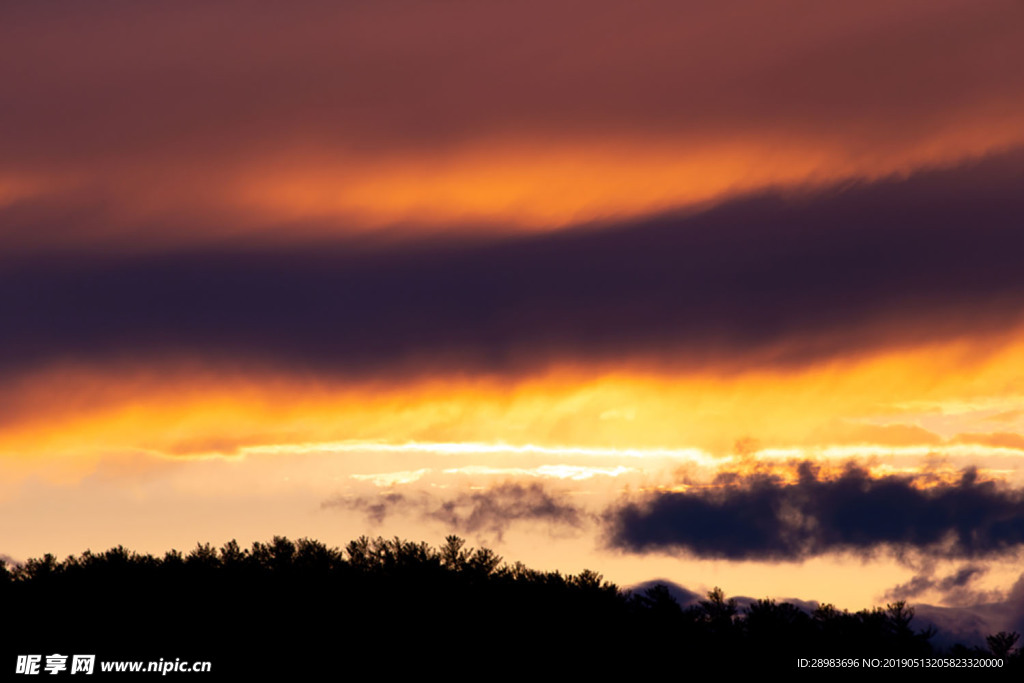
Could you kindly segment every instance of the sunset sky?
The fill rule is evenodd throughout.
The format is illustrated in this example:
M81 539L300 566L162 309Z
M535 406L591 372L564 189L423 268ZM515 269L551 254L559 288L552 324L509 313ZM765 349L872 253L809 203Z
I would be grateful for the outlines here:
M855 610L897 599L949 608L965 629L1024 628L1024 4L1016 0L868 0L858 3L741 0L339 1L64 1L0 5L0 556L10 561L125 546L145 553L304 535L337 546L365 533L438 543L450 532L540 569L595 570L623 586L660 578L699 593L719 584L730 595L816 600Z

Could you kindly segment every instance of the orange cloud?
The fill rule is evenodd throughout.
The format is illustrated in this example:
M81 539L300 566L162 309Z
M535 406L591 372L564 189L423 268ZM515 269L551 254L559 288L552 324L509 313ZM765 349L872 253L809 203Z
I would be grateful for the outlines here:
M946 0L924 4L907 0L809 7L803 2L680 3L652 0L625 13L618 3L569 1L423 6L401 0L370 5L305 0L303 10L285 14L268 2L184 8L177 2L153 2L128 9L103 6L55 17L42 10L0 9L0 43L18 57L0 65L7 96L0 118L0 205L34 202L76 211L75 228L42 236L7 219L3 245L103 244L138 249L237 237L288 240L378 229L400 230L479 229L483 222L509 228L545 229L592 220L657 211L771 185L879 177L1022 145L1021 13L1019 5ZM151 225L171 214L199 227L171 230Z
M697 449L722 456L732 454L737 438L756 438L756 451L796 448L792 455L826 455L829 448L843 447L837 457L892 452L912 446L919 458L948 448L935 435L910 423L899 424L900 406L907 401L929 401L935 414L975 400L1012 405L1021 397L1006 393L1006 378L1024 376L1020 342L995 349L960 342L825 363L794 370L756 370L723 374L712 369L682 374L654 372L638 363L631 367L571 366L520 376L436 377L411 381L401 378L356 382L254 369L237 375L198 365L57 367L21 378L4 399L4 422L0 429L0 455L20 462L56 455L89 460L113 453L145 452L168 457L241 454L248 448L341 442L408 443L480 443L621 449ZM957 453L1018 446L998 434L971 437L972 447L957 439ZM854 426L848 421L889 414L890 427Z

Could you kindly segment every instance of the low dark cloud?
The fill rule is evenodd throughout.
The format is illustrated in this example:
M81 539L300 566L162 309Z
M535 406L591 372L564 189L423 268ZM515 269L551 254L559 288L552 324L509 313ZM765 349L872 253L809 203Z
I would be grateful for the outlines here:
M975 593L972 600L966 600L953 606L939 606L910 599L916 596L889 593L884 600L909 600L915 615L911 626L916 630L923 630L930 626L937 627L938 633L929 641L936 647L947 648L957 644L986 648L986 636L1002 631L1022 631L1024 626L1024 574L1006 591L980 591ZM635 595L644 595L647 590L663 588L682 607L693 607L707 595L665 579L656 579L628 587ZM779 603L787 602L810 614L829 600L800 599L776 595L751 597L731 596L740 612L745 613L757 599L772 599ZM985 572L974 565L966 565L948 576L933 578L936 582L953 588L967 584Z
M737 366L798 364L840 354L1008 329L1020 322L1024 307L1024 230L1024 196L1019 192L1024 152L954 169L797 196L763 196L731 201L697 215L679 215L552 234L361 248L351 243L267 250L213 249L153 255L50 254L6 262L0 270L1 373L22 372L57 360L88 363L197 357L220 363L261 363L292 369L350 375L448 370L514 372L565 360L619 362L630 357L686 366L715 362Z
M688 607L697 604L704 596L685 587L675 582L665 579L653 579L633 585L627 589L636 595L643 595L650 591L659 591L663 589L682 607Z
M481 491L470 491L457 494L449 498L442 498L423 492L408 494L389 492L377 496L341 497L325 502L322 507L338 507L363 512L372 522L381 523L391 514L415 514L424 519L438 521L453 531L461 533L479 533L490 534L500 540L511 524L522 522L543 522L554 528L581 528L589 518L589 514L537 482L524 484L506 483Z
M852 465L836 478L825 478L809 463L800 463L796 482L787 484L774 474L737 475L719 485L679 492L659 492L614 507L605 514L609 545L630 552L679 552L701 557L740 560L792 561L831 552L873 553L885 549L896 553L922 555L937 558L979 558L1017 551L1024 543L1024 493L979 480L974 470L965 471L958 482L918 487L916 477L896 475L873 477L866 471Z
M943 601L947 603L962 603L971 601L978 602L978 594L974 592L968 592L969 587L975 579L979 578L987 572L989 568L976 564L967 564L944 576L936 576L934 571L925 571L918 574L905 583L897 585L887 592L887 598L898 600L907 600L918 596L928 591L937 591L943 594Z
M1007 608L1011 620L1010 625L1010 630L1014 630L1020 633L1024 633L1024 574L1021 574L1010 590L1006 600Z
M376 496L354 497L339 497L323 502L321 508L342 508L362 512L373 524L380 524L392 513L406 511L411 507L415 507L422 498L415 501L402 494L396 493L386 493Z
M1002 631L1024 633L1024 574L1021 574L1007 591L990 590L974 592L952 601L953 607L942 607L926 604L915 605L917 617L920 624L932 624L940 630L933 644L947 646L957 642L986 647L986 636ZM958 572L949 578L955 577Z

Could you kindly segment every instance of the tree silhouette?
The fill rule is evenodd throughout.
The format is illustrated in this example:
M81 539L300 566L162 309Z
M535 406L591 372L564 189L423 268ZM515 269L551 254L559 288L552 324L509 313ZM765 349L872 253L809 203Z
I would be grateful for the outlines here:
M450 570L460 571L466 566L471 550L464 550L465 542L466 541L454 535L450 535L445 538L445 544L441 547L440 554L442 566Z
M185 555L174 549L157 558L118 547L99 553L88 551L60 562L51 554L11 567L0 563L0 605L20 623L3 645L17 652L96 652L113 659L155 659L173 651L176 657L214 660L238 673L295 677L296 658L333 650L341 640L365 662L392 661L397 647L414 663L458 645L469 666L487 666L510 653L572 652L574 662L593 662L597 674L628 667L634 676L659 658L638 662L632 652L722 659L735 668L747 664L791 669L797 656L919 655L932 652L933 629L914 630L914 610L903 601L851 614L824 603L812 612L770 599L756 600L743 610L718 587L684 610L662 583L636 595L621 590L592 569L574 575L534 570L518 562L508 565L490 548L467 548L465 540L452 534L436 549L426 543L361 536L338 550L315 540L278 537L245 549L232 540L217 549L202 542ZM1007 668L1022 666L1018 633L1001 632L987 638L991 654L1006 658ZM278 670L252 653L291 653ZM71 613L89 615L87 629L80 619L55 619L53 615ZM984 650L962 648L951 651L985 656Z
M1002 631L994 635L990 635L985 639L990 650L995 657L1008 658L1011 654L1021 635L1016 632L1008 632Z

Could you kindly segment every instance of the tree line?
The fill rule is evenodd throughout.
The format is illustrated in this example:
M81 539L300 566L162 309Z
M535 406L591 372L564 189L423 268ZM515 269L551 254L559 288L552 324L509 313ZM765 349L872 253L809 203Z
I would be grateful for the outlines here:
M540 665L581 672L654 671L658 661L685 668L712 661L734 668L793 669L798 657L1004 657L1004 669L1022 669L1022 656L1017 633L992 634L986 648L959 645L942 651L932 644L936 630L913 625L914 609L902 601L853 613L824 604L811 611L765 598L742 609L718 587L693 605L681 605L663 584L640 591L625 591L589 569L577 574L541 571L506 561L488 548L471 548L458 536L449 536L439 548L420 541L362 537L340 549L309 539L291 540L281 537L243 549L235 540L218 548L202 543L186 554L173 550L161 557L133 552L120 546L100 553L87 552L58 561L52 554L10 567L0 561L0 602L8 619L5 653L96 653L111 658L176 657L211 660L236 674L318 672L338 666L354 672L374 662L400 668L453 656L452 664L523 669Z

